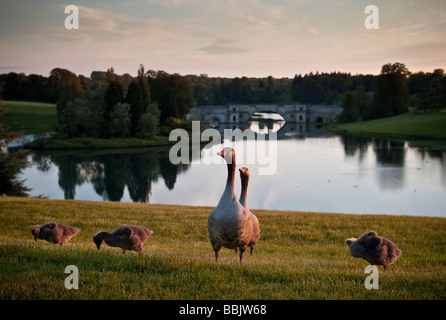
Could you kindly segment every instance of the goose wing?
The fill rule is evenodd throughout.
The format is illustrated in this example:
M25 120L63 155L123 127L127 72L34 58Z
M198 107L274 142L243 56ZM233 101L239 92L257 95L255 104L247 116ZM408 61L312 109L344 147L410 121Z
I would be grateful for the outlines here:
M383 238L379 236L369 236L362 241L362 244L367 248L371 249L375 249L381 246L383 242Z

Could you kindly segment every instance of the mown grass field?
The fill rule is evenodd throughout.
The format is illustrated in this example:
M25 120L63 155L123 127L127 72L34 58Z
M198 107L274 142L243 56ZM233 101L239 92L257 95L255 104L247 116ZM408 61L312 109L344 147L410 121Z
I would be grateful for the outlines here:
M55 104L44 103L24 101L0 101L0 108L5 110L7 112L0 118L0 122L6 127L10 127L13 132L22 132L25 134L43 134L47 132L55 132L57 125L56 112L56 108Z
M446 145L446 112L438 112L420 113L411 112L392 117L381 119L353 123L339 124L331 124L326 126L327 129L340 133L347 134L388 138L407 139L419 143L427 140L434 141L433 145Z
M446 299L446 218L378 215L358 215L252 210L260 220L262 232L261 239L253 255L246 254L242 266L238 262L238 257L233 250L222 249L217 264L208 238L207 217L212 208L166 205L35 199L29 198L0 197L0 299L160 299L164 300L179 299L203 300L232 299L306 300L311 299L329 300L372 299ZM375 230L381 235L392 239L403 251L403 256L385 271L379 266L379 290L369 290L364 287L366 261L352 257L344 243L345 238L359 235L370 230ZM143 255L132 252L123 255L121 250L104 245L98 251L92 240L93 234L102 229L111 231L124 222L149 227L155 234L145 243ZM35 242L30 231L33 226L52 220L79 227L83 231L64 246L55 245L40 240ZM65 267L69 265L76 265L79 271L79 289L65 289Z

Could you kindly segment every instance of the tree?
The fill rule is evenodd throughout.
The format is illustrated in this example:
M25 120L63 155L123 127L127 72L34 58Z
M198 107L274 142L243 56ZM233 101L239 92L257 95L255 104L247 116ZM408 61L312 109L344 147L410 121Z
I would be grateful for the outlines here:
M354 122L363 120L368 118L371 99L370 98L365 91L365 86L360 86L359 88L353 91L346 92L342 98L341 106L343 110L338 119L339 122Z
M430 82L425 94L424 93L423 98L421 104L426 112L427 109L432 110L436 110L438 111L445 106L446 90L444 78L442 74L440 74L435 76Z
M28 84L28 80L26 76L22 73L18 74L13 72L6 74L4 87L2 96L6 100L16 100L25 99L25 95L27 91Z
M160 122L164 122L169 117L183 118L193 107L195 102L193 96L191 86L189 79L178 74L173 74L171 75L163 71L159 71L155 74L151 73L150 81L151 95L154 102L156 102L161 112L160 118Z
M126 103L118 103L114 105L114 106L110 114L109 133L112 137L125 138L130 136L130 126L131 122L129 113L130 105Z
M304 103L315 103L315 104L323 102L325 99L324 90L321 84L316 80L316 76L312 76L314 77L306 77L302 80L301 91L300 98L301 96L301 101Z
M0 124L0 195L24 196L28 196L30 189L23 185L24 180L18 180L18 176L24 168L28 167L28 163L23 156L26 152L22 150L13 154L10 154L7 149L7 145L15 139L19 137L19 133L10 132L9 128L5 128L1 122ZM4 110L0 109L0 116L4 115Z
M143 113L147 112L149 107L151 103L151 99L150 88L149 84L148 77L144 70L144 67L141 63L138 72L138 81L141 89L143 105Z
M68 70L59 68L55 68L50 72L50 76L47 83L49 87L50 94L57 102L56 108L57 110L58 130L60 135L71 137L72 128L70 128L70 125L72 113L67 112L66 108L68 102L73 100L78 97L81 97L83 92L79 78L75 74Z
M45 84L46 80L43 76L35 74L31 74L27 76L28 84L28 88L26 92L26 100L33 101L38 101L42 102L47 100L45 89Z
M404 113L408 111L408 93L409 93L407 84L410 73L404 64L398 63L390 64L390 63L383 66L380 74L376 80L376 86L373 104L372 115L373 118L380 118L392 116Z
M149 108L149 112L145 113L141 116L139 121L136 135L141 138L150 138L154 137L157 133L159 122L160 116L160 112L156 103L152 103Z
M115 80L114 72L112 68L107 71L107 80L109 80L108 86L104 98L103 121L102 125L101 134L104 137L108 137L110 132L109 131L110 128L111 114L115 105L123 102L123 95L122 88L119 82Z
M144 70L144 66L141 64L138 70L138 75L130 84L128 88L126 100L130 105L131 128L130 129L131 135L134 136L137 134L138 127L141 116L145 113L150 111L150 105L151 97L150 90L147 73ZM152 110L156 114L160 113L156 110Z
M70 115L68 128L70 129L69 136L97 137L100 135L98 123L101 123L102 118L101 109L98 105L96 100L97 98L90 101L84 98L76 98L76 99L67 103L66 114Z
M130 106L129 112L131 121L130 130L132 136L135 136L140 118L144 112L143 99L142 91L140 86L139 81L133 80L128 88L127 94L126 101Z

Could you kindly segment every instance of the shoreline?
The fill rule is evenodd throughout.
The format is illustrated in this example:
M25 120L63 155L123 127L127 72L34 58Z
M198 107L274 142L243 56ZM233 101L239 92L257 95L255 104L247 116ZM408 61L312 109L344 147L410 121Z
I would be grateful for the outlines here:
M0 203L3 201L48 201L56 204L59 202L65 203L72 202L72 203L92 205L96 204L99 205L111 206L115 205L122 206L142 206L163 207L171 209L203 210L207 210L211 211L215 206L203 205L174 204L152 203L106 201L100 200L67 199L54 199L31 196L27 197L0 195ZM251 208L249 209L256 213L269 214L276 214L281 215L286 214L332 215L336 216L357 217L391 217L431 219L446 219L446 217L423 215L398 214L382 213L366 213L344 212L334 212L299 210L277 209L263 209Z

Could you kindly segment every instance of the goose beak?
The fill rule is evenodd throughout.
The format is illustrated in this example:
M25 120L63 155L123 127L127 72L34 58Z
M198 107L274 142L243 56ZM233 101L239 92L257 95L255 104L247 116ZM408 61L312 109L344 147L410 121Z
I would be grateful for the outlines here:
M225 154L224 150L221 151L216 153L218 154L216 155L220 155L223 159L224 158Z

